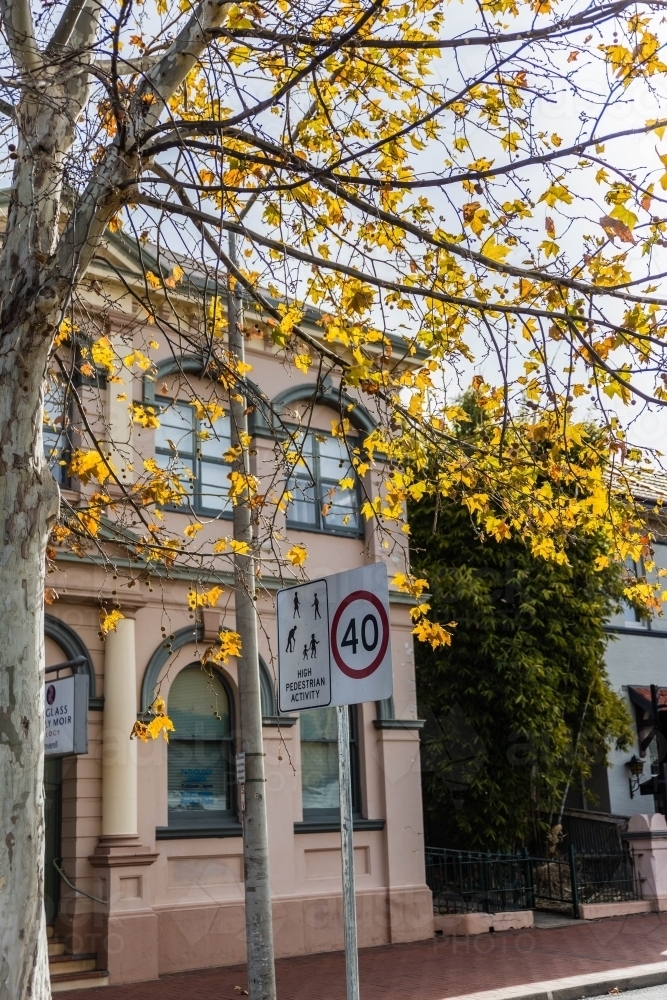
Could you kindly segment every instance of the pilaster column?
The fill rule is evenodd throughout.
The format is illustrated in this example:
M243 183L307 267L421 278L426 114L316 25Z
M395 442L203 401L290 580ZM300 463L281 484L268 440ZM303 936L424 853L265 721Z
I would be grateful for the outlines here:
M135 610L123 608L124 617L118 621L116 630L107 635L105 649L102 778L102 836L136 837L138 832L137 823L137 744L130 736L137 714L137 689L135 643Z
M633 850L636 869L642 881L642 899L651 903L651 908L658 912L667 910L667 823L662 813L633 815L630 819L627 832L624 836Z

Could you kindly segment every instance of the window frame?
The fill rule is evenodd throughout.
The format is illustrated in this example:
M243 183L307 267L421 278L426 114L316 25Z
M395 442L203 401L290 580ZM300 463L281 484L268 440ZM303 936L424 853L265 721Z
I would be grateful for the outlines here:
M326 490L322 490L322 477L320 473L320 443L317 439L318 435L334 440L338 440L334 435L323 429L309 427L303 434L312 438L312 466L306 466L306 474L311 478L316 494L313 506L316 514L317 523L302 522L289 514L294 505L293 501L288 504L286 516L286 525L289 529L353 538L364 538L364 532L361 514L361 486L359 477L352 466L351 470L355 480L354 491L356 502L356 523L354 527L327 524L322 511L322 504L326 502ZM299 478L305 478L300 466L295 465L287 479L286 489L292 489L291 484ZM303 429L298 427L290 427L289 430L293 433ZM356 435L354 441L361 443L360 438ZM345 440L349 442L353 435L348 435ZM323 480L331 484L331 480Z
M62 386L63 391L62 395L63 405L62 415L63 425L58 434L58 440L62 443L58 447L58 455L57 459L48 454L46 436L47 434L55 436L56 432L48 428L55 425L49 425L42 422L42 431L44 458L53 476L61 489L71 489L71 479L68 469L71 458L72 445L70 433L72 413L72 402L67 386ZM47 412L47 401L48 393L44 391L43 412L45 416ZM65 464L61 466L60 461L64 460ZM53 470L57 467L58 474Z
M362 818L360 757L358 705L349 705L350 749L350 760L353 820ZM337 745L338 739L303 740L302 731L300 724L299 736L300 740L301 766L302 811L302 817L304 824L309 824L330 821L340 823L340 806L333 809L323 808L307 808L303 806L303 752L304 744L311 743L321 743ZM335 707L330 710L335 712Z
M223 688L228 700L229 710L229 736L218 741L228 745L227 774L227 787L229 791L230 808L224 811L216 810L214 816L206 817L206 810L202 810L198 817L195 811L183 817L184 823L173 823L175 811L170 809L167 801L167 826L156 831L158 839L169 839L219 836L228 831L237 836L240 826L239 819L238 796L235 769L235 754L236 750L235 703L230 684L221 672L212 667L212 672ZM171 734L167 751L167 784L169 772L169 752L172 745L180 743L196 744L197 740L187 737L178 737L176 731ZM201 662L193 661L178 671L172 683L186 671L195 669L202 670ZM208 823L197 822L198 819L209 819ZM212 740L200 740L209 743L219 742Z
M199 499L203 496L202 487L201 466L206 463L224 468L231 472L231 465L223 460L209 457L204 458L198 445L201 440L198 436L203 422L197 417L194 406L190 402L163 396L156 396L154 405L159 417L163 410L178 408L183 409L187 407L192 413L192 451L187 453L178 449L175 453L169 448L159 447L156 442L154 450L156 462L159 456L164 456L173 460L183 458L192 462L195 473L192 493L186 493L187 501L195 514L218 519L233 520L233 511L231 501L228 510L217 510L213 508L204 506ZM183 513L187 507L185 503L181 505L175 504L165 504L163 509ZM213 429L215 424L210 424Z

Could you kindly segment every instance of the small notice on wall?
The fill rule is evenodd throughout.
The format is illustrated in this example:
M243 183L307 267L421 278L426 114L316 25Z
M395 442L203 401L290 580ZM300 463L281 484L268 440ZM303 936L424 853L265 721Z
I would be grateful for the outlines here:
M88 752L88 691L89 677L84 674L75 674L69 677L45 682L45 757L57 757L75 754L84 754Z

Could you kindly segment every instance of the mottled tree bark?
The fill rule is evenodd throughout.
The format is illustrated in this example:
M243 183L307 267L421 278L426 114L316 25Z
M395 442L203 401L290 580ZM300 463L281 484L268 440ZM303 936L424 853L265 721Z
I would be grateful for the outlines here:
M159 120L167 100L189 72L208 43L208 31L223 22L229 5L217 0L204 0L138 88L135 104L123 135L110 145L60 233L58 228L63 206L64 164L74 138L74 122L88 99L90 77L87 70L98 30L100 7L97 0L72 0L54 37L59 60L41 53L33 38L28 0L0 0L0 11L13 59L26 84L16 110L18 145L4 244L0 256L0 565L0 1000L50 1000L50 990L44 908L43 713L44 652L43 647L43 600L46 546L50 527L58 513L58 488L44 460L42 434L43 382L54 337L74 289L100 245L107 225L148 163L142 162L139 135Z

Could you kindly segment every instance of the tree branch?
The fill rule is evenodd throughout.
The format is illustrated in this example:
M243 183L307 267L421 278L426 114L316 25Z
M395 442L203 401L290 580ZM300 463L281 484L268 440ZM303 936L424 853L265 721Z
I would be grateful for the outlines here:
M6 34L11 56L20 72L27 74L34 74L42 64L42 59L34 35L34 28L29 0L0 0L0 13Z
M247 38L270 41L280 45L300 45L310 47L328 46L338 41L341 48L389 50L440 50L471 46L488 46L519 41L538 41L578 30L585 30L610 18L618 17L624 10L635 5L631 0L619 0L619 2L587 10L572 17L540 29L518 31L504 34L492 34L445 39L404 40L399 41L377 38L356 38L349 40L314 36L303 33L286 33L274 32L268 29L249 29L229 30L222 27L211 33L216 37L224 37L234 40ZM656 3L657 9L664 7L665 3Z

